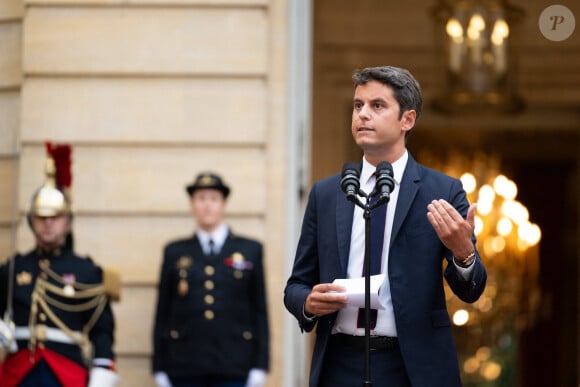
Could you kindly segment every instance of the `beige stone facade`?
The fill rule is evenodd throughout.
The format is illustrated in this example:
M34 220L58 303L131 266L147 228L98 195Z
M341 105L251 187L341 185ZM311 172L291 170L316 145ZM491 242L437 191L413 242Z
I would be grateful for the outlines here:
M88 254L104 266L117 268L122 274L122 301L116 304L118 368L122 378L121 386L150 386L151 331L162 245L171 239L191 234L194 228L184 188L200 171L211 169L220 173L233 188L226 217L233 230L264 241L270 311L272 343L282 341L282 321L285 311L280 301L284 278L284 192L278 188L285 183L285 139L286 47L280 44L286 37L286 2L258 0L203 1L13 0L0 2L0 161L1 196L0 209L0 252L3 260L13 249L25 250L34 243L23 216L32 192L43 182L44 141L64 142L73 145L73 198L75 210L75 244L80 254ZM281 346L272 345L270 386L281 385Z

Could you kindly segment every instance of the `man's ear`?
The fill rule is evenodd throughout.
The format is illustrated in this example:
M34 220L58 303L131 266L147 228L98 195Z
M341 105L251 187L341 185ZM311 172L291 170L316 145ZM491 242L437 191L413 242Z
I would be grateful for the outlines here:
M416 118L416 111L413 109L409 109L411 110L406 110L403 114L400 121L401 121L401 129L404 131L408 131L412 129L414 127Z

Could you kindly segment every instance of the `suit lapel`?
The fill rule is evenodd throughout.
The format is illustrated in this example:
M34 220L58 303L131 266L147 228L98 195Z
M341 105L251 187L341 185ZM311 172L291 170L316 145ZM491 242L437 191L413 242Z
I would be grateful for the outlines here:
M391 245L398 234L405 219L411 207L411 205L415 197L420 186L420 178L416 161L409 154L409 157L402 179L396 207L391 235Z
M350 245L352 226L354 208L354 204L346 199L345 195L339 187L336 193L336 224L339 260L341 267L341 272L344 278L346 275Z

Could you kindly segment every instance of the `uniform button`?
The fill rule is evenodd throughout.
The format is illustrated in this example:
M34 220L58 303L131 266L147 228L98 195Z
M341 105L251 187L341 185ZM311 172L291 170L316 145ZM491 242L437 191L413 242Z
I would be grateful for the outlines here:
M215 268L213 266L209 265L208 265L206 266L205 267L205 274L208 276L213 276L215 273Z
M186 278L187 276L187 271L183 269L181 269L180 268L179 273L180 278Z
M204 296L204 300L206 304L210 305L214 304L215 300L213 296L209 294Z
M204 282L204 286L206 290L213 290L215 286L213 281L209 280L207 280Z
M205 316L206 320L213 320L215 316L213 311L210 310L206 310L204 313L204 318Z
M171 330L170 333L171 338L176 339L180 338L179 337L179 332L175 330Z
M249 331L244 331L242 335L245 340L251 340L253 337L252 333Z
M235 270L233 274L236 279L242 279L243 277L243 272L239 270Z

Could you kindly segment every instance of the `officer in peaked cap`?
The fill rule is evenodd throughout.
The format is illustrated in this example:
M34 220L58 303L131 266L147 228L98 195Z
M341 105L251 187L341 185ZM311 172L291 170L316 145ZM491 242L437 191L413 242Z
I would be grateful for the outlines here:
M114 333L114 319L109 300L118 298L119 280L115 273L103 270L89 258L78 256L73 250L71 235L72 219L72 207L67 185L62 183L57 165L70 169L70 163L61 163L59 150L69 152L64 156L70 156L70 147L63 145L53 148L47 144L49 152L45 167L46 181L33 195L27 216L29 225L35 237L36 246L24 255L17 255L0 266L0 314L10 318L5 325L11 328L11 336L4 340L0 340L0 349L4 350L6 356L0 367L0 385L4 387L52 386L91 387L108 387L117 385L118 377L115 368L115 355L113 351Z
M153 339L154 348L152 369L158 387L200 386L259 387L264 386L269 366L269 335L263 262L263 248L260 242L234 234L230 227L224 222L226 200L230 193L230 189L218 174L207 172L198 175L186 188L190 201L191 211L197 227L192 236L170 242L164 248L160 273Z

